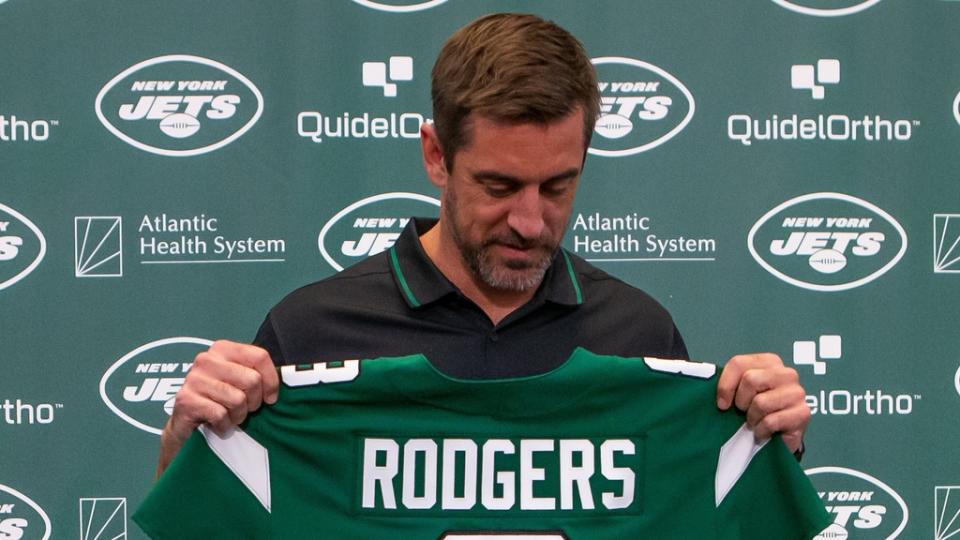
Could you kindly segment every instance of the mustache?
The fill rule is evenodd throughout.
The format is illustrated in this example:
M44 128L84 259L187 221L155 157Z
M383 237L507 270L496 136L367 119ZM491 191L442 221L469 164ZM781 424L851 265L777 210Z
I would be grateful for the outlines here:
M552 251L555 247L549 234L545 233L536 238L525 238L521 236L514 231L497 235L487 239L483 243L483 247L485 247L496 244L504 245L512 248L528 250L529 249L540 249L546 251Z

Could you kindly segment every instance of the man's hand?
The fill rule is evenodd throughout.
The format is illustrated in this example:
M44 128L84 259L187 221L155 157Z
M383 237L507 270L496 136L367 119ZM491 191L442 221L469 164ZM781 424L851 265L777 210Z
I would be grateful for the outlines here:
M160 458L157 471L157 478L169 464L185 441L198 426L205 423L221 434L230 427L242 423L248 413L258 409L263 401L269 404L276 402L279 386L279 378L270 356L264 349L251 345L221 340L216 342L206 351L198 354L177 395L173 412L162 432Z
M767 438L777 431L781 433L784 441L791 451L796 452L800 447L803 435L811 416L810 410L805 401L805 391L799 383L799 377L796 370L784 366L780 357L770 353L736 355L725 365L718 383L717 402L719 409L726 410L733 404L747 413L747 424L753 428L757 439Z

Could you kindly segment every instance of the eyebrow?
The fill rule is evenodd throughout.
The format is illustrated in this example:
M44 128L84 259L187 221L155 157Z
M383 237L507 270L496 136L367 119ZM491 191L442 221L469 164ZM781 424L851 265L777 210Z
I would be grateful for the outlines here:
M476 172L472 173L472 177L477 180L490 180L517 183L521 182L520 178L491 170L481 170ZM571 168L551 176L542 181L542 183L571 179L576 177L581 174L581 170L577 168Z

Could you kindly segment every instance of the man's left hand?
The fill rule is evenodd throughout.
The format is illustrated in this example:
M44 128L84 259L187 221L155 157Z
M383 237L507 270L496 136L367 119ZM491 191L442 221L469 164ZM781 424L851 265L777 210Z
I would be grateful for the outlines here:
M805 402L805 391L799 383L799 376L796 370L784 366L780 357L771 353L736 355L725 365L718 383L717 404L721 410L726 410L733 404L747 414L747 424L754 429L756 438L764 439L779 431L791 452L796 452L801 446L803 435L812 414Z

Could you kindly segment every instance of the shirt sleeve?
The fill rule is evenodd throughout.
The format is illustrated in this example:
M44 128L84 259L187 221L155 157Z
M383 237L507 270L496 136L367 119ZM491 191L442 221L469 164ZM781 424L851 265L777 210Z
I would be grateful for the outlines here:
M683 339L679 331L675 325L673 331L672 349L670 358L689 360L689 355Z
M260 347L266 350L269 354L274 364L279 366L285 364L285 360L276 331L274 327L271 315L268 313L257 332L252 344Z

